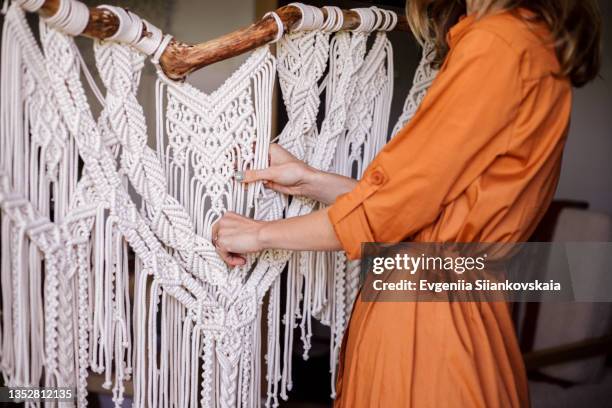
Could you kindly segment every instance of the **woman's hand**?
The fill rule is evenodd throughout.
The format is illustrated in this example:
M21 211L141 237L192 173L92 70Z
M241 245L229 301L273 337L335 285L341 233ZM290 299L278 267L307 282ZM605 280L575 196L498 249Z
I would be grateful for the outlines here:
M246 170L242 182L249 183L261 180L266 187L286 195L297 195L308 196L311 190L312 180L317 172L316 170L294 157L293 155L277 144L272 144L269 149L270 153L270 167L259 170Z
M327 214L327 208L306 215L268 222L256 221L228 211L220 220L213 225L212 231L213 243L222 259L231 267L244 265L246 262L244 254L256 252L271 248L293 250L337 250L341 247Z
M219 221L214 224L212 228L212 242L221 258L231 267L245 265L246 259L241 255L260 251L263 249L260 243L260 231L264 222L251 219L232 212L226 212Z
M242 179L245 184L261 180L265 186L283 194L305 196L326 204L332 204L339 195L349 192L356 186L356 180L342 176L317 170L299 160L277 144L271 144L270 149L270 165L267 169L246 171Z

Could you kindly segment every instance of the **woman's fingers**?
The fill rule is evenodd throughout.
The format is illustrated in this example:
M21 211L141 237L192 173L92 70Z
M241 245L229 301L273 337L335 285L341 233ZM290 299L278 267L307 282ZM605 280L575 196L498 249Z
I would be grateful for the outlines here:
M223 236L218 236L214 242L216 250L219 255L227 265L232 267L245 265L246 259L243 257L230 251L228 248L228 240Z
M265 181L269 180L273 177L275 172L273 168L266 168L259 170L246 170L242 179L242 183L250 183L258 181Z
M222 219L213 224L212 229L212 242L217 252L224 262L230 267L241 266L246 263L246 259L238 255L231 252L227 249L227 240L221 237L221 230L225 231L225 230L229 221L230 225L238 214L228 212Z
M280 193L288 195L298 195L300 194L297 190L295 185L286 185L276 181L279 179L275 176L276 168L270 168L263 170L252 170L246 171L244 177L242 181L244 183L251 183L257 181L262 181L266 187ZM279 180L280 182L285 181L283 180Z
M232 267L241 266L246 264L246 259L238 255L225 251L220 251L219 254L223 260L228 266Z
M256 231L253 227L258 225L257 222L242 216L236 213L227 211L222 218L213 225L212 231L213 243L217 252L226 264L232 267L246 265L246 258L239 254L254 252L258 250L255 245L257 235Z
M219 246L216 247L217 252L222 259L227 265L232 267L245 265L246 259L238 255L232 253Z

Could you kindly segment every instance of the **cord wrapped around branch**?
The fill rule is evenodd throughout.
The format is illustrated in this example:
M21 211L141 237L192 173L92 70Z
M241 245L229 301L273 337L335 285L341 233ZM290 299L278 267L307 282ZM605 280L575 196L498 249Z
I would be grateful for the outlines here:
M274 41L278 32L278 26L273 15L267 15L250 26L237 30L217 38L194 45L187 44L176 39L172 39L159 59L160 67L168 78L177 80L183 78L190 73L214 63L237 56ZM120 23L119 17L107 8L90 8L89 21L82 35L92 38L105 39L113 36L118 30ZM298 7L289 5L277 9L276 13L284 25L285 32L289 32L301 22L301 13ZM359 14L352 10L342 10L344 17L342 30L351 30L360 26L361 22ZM44 17L50 17L57 13L60 7L61 0L46 0L38 12ZM394 30L409 31L408 23L404 17L400 17ZM147 37L151 33L145 28L142 35ZM327 10L321 9L326 17Z

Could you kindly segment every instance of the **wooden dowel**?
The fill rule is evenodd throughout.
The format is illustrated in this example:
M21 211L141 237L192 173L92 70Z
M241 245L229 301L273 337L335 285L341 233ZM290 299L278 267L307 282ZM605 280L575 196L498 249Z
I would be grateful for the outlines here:
M240 29L215 39L194 45L187 44L175 39L172 40L160 58L160 67L169 78L177 80L183 78L190 73L209 65L248 52L273 41L277 33L277 26L275 21L272 17L268 16L245 28ZM111 11L104 9L90 8L90 18L83 35L91 38L102 39L110 37L118 30L119 20ZM288 5L275 10L283 23L286 32L290 32L293 27L300 21L301 13L297 7ZM344 20L342 28L348 30L356 28L360 22L359 14L350 10L343 10ZM59 7L60 0L46 0L39 12L43 17L48 17L56 13ZM409 31L409 27L404 16L398 16L398 22L395 31Z

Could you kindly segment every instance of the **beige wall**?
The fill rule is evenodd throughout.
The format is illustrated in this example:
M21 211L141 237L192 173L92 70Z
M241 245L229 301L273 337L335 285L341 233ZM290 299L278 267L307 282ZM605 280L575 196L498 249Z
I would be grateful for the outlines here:
M190 43L197 43L212 39L253 23L255 19L255 0L175 0L170 24L170 32L177 38ZM239 67L246 57L245 55L216 63L189 76L189 82L205 92L210 92L216 88L234 71Z

